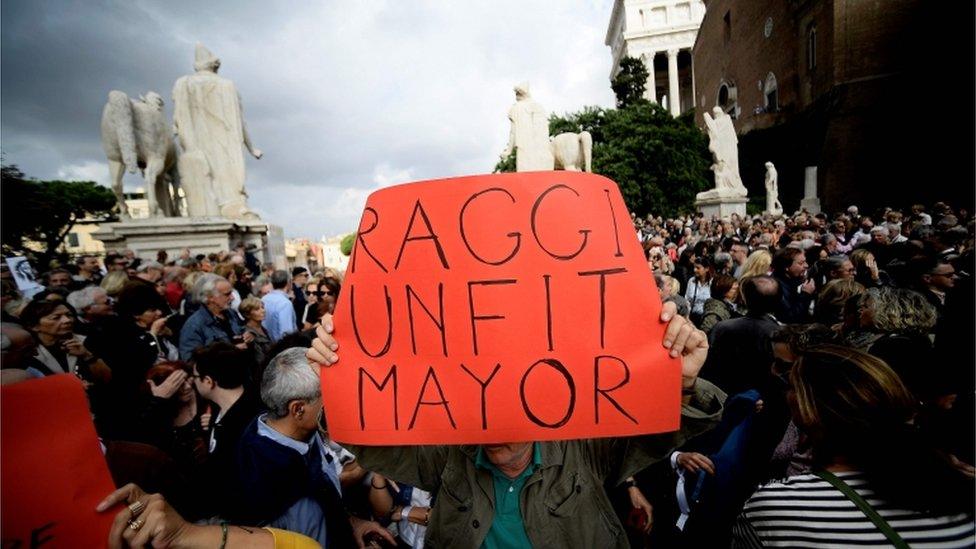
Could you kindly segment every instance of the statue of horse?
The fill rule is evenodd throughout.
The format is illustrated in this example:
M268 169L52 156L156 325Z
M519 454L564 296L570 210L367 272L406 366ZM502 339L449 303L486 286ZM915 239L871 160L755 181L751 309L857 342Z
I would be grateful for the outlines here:
M179 216L178 174L176 169L177 153L163 109L164 102L161 96L154 92L148 92L137 101L130 100L126 94L120 91L111 91L103 111L101 122L101 132L102 142L109 164L113 190L117 198L123 217L130 217L124 198L122 179L125 168L131 173L141 170L144 178L150 216Z
M555 162L555 169L561 169L569 171L579 171L592 172L591 166L592 154L592 138L589 132L583 131L579 133L563 133L550 138L550 144Z

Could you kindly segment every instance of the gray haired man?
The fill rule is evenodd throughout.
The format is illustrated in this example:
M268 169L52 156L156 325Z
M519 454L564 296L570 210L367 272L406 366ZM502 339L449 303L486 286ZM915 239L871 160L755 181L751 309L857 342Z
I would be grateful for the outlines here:
M357 518L347 513L341 502L341 485L333 462L336 458L330 451L318 428L322 412L322 401L318 368L310 365L305 356L305 348L289 348L273 358L265 370L261 381L261 398L270 411L257 417L245 431L239 445L238 466L240 499L231 519L249 524L263 524L304 534L315 539L325 548L365 546L365 537L378 535L395 545L393 537L378 523Z
M243 327L237 314L229 310L233 294L233 286L224 278L211 273L206 273L197 280L193 289L193 297L201 306L187 320L180 333L179 352L180 360L189 361L195 350L217 341L235 342L239 346L246 346L246 342L238 342L234 339L243 334Z

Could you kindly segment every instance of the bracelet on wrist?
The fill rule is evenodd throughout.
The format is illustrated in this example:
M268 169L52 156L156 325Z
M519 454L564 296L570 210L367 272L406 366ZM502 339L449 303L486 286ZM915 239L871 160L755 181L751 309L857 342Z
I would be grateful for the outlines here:
M375 484L371 483L370 484L370 485L372 489L381 490L386 489L388 486L388 484L386 484L382 486L376 486Z
M221 544L219 549L225 549L227 544L228 534L228 524L225 520L220 523L221 529Z

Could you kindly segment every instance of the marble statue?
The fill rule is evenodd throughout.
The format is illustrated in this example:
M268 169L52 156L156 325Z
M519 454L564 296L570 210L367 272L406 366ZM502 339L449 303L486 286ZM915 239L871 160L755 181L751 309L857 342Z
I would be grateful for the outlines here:
M233 82L217 75L221 61L198 42L195 53L195 74L180 77L176 82L172 93L174 101L174 129L182 149L178 163L181 180L187 203L187 214L192 217L203 216L220 216L232 219L257 219L257 215L247 208L245 187L245 168L242 145L258 160L263 153L252 145L243 117L241 101Z
M126 168L131 174L141 170L144 178L150 216L179 216L179 198L177 191L179 180L176 172L177 154L163 110L163 99L159 94L150 91L136 101L132 100L123 92L114 90L109 93L101 118L101 132L102 144L108 160L113 189L123 217L130 217L123 193L123 176Z
M704 112L704 118L709 138L709 149L713 156L714 162L711 168L714 173L716 188L696 195L699 200L718 198L745 197L748 192L741 180L738 164L737 136L730 116L723 111L719 106L713 108L714 117Z
M516 102L510 109L508 115L511 122L511 128L508 146L502 154L505 158L514 150L516 154L516 172L553 170L554 160L549 138L549 124L547 111L529 95L528 83L522 83L514 87Z
M767 195L766 198L766 213L775 216L779 216L783 214L783 208L778 199L778 174L773 162L766 162L765 186Z
M554 168L570 171L579 171L592 172L591 166L592 154L592 138L589 132L583 131L579 133L562 133L551 138L551 146L554 159Z

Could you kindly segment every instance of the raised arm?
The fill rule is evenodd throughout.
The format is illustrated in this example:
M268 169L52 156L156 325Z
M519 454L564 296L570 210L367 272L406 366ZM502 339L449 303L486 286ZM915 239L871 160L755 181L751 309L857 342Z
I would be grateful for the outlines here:
M430 492L436 492L439 487L441 473L446 465L450 447L444 446L371 446L343 445L356 455L357 460L365 469L379 473L398 482L415 486ZM333 317L329 314L325 314L316 328L317 336L307 354L308 361L327 367L338 367L338 344L332 335L333 329Z

